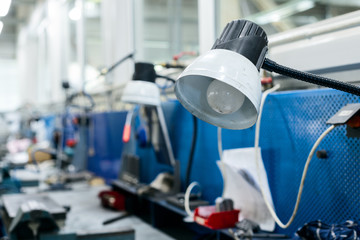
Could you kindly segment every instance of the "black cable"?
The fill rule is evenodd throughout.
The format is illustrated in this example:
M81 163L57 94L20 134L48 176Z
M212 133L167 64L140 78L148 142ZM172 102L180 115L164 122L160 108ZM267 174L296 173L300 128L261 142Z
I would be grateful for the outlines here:
M341 82L336 80L324 77L309 73L304 72L280 65L273 61L269 59L265 58L262 68L268 71L273 72L290 77L303 81L335 89L350 93L355 95L360 96L360 87L345 82Z
M104 221L103 224L104 225L106 225L122 219L127 217L131 215L130 214L126 212L123 213L119 216L112 218L109 219Z
M192 114L193 122L193 133L191 146L189 158L187 166L185 181L186 186L188 186L190 183L190 178L193 161L196 144L197 134L197 118L193 115Z
M131 53L126 56L122 58L111 66L109 68L102 70L99 76L103 76L106 75L116 68L116 67L126 60L130 58L133 58L134 54L135 53Z
M89 94L84 91L79 91L81 92L76 92L70 95L66 100L66 105L74 108L85 109L86 111L90 111L95 107L95 103L93 97ZM72 101L78 97L84 97L88 99L90 104L90 106L81 106L77 104L72 104Z
M156 75L157 78L161 78L171 81L175 83L176 81L176 80L170 77L162 75Z

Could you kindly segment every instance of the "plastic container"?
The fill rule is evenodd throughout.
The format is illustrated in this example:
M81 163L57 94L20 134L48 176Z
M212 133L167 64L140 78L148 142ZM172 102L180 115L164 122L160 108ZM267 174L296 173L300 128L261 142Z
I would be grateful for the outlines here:
M195 209L194 216L194 221L201 225L202 225L214 230L234 227L236 222L238 222L238 218L240 211L241 210L233 210L229 211L217 212L215 206L203 206Z

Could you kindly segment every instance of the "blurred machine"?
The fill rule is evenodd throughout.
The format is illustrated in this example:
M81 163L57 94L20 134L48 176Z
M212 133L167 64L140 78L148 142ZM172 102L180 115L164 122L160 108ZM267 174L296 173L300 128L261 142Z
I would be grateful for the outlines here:
M359 58L360 50L356 47L360 39L360 11L356 11L351 13L329 19L313 24L270 36L269 39L269 56L273 61L285 63L289 66L300 70L351 83L355 84L359 84L360 64ZM299 81L282 76L277 75L274 77L275 83L280 83L282 89L296 89L313 88L318 86Z

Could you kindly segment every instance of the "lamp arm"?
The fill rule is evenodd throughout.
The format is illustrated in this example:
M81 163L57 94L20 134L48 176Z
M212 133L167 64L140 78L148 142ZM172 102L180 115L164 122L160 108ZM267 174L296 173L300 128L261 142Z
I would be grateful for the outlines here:
M111 66L109 68L105 68L101 70L99 77L101 76L105 76L106 75L112 71L118 66L126 60L130 58L133 58L134 56L134 52L131 53L125 56L119 60Z
M267 58L266 57L262 66L263 69L268 71L277 73L286 76L294 78L303 81L331 88L350 93L355 95L360 96L360 87L347 83L324 77L309 73L304 72L287 67L279 64Z

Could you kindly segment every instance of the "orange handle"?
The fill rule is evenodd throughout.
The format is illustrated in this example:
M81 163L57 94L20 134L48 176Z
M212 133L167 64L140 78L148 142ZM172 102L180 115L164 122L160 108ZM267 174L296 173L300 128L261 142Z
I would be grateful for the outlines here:
M131 133L131 125L126 125L124 126L123 135L123 142L125 143L129 142Z

